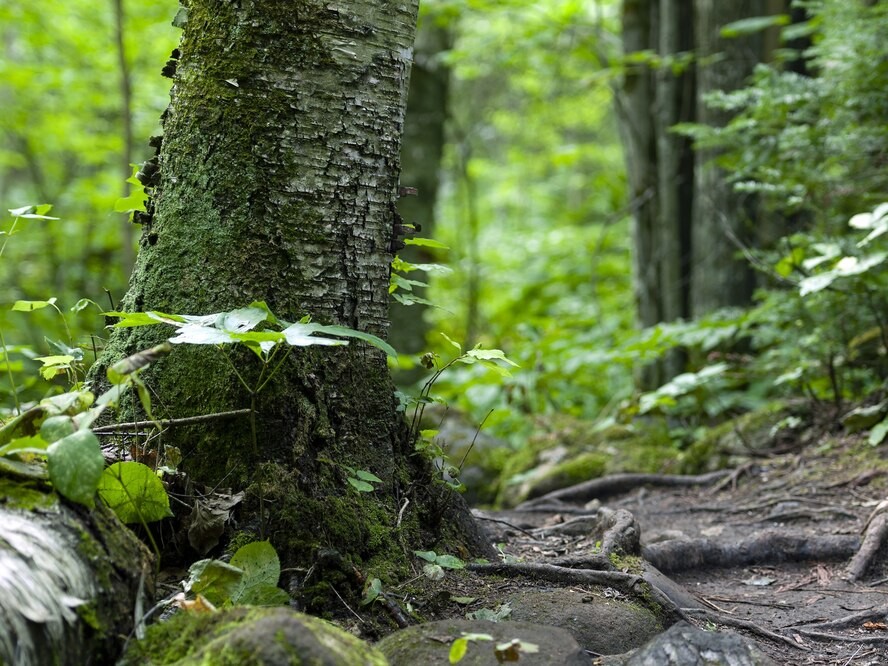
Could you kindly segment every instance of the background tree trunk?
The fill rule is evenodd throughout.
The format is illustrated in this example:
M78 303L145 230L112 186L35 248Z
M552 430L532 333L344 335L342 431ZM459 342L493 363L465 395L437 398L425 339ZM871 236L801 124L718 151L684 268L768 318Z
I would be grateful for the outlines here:
M695 155L695 191L693 217L693 265L691 291L691 315L698 317L718 308L734 305L741 306L750 303L755 284L754 269L739 252L752 243L759 214L754 197L735 191L727 173L712 161L717 153L709 150L698 150ZM730 91L743 87L757 64L766 60L773 34L763 31L741 37L723 38L720 33L722 27L737 20L768 14L771 2L767 0L739 0L728 4L707 0L695 0L697 49L699 65L698 74L697 122L712 126L723 126L730 118L730 114L712 109L703 101L705 94L719 90Z
M644 327L702 315L723 306L749 304L755 284L752 268L737 254L741 246L757 237L773 235L774 220L768 221L769 233L761 232L763 223L754 201L735 192L725 172L712 163L712 151L693 152L691 142L670 130L676 123L693 122L718 125L728 118L706 107L704 94L717 90L733 90L743 85L757 63L765 61L777 43L774 30L728 39L720 37L721 28L732 21L786 11L786 0L754 0L718 5L712 0L695 0L694 4L675 0L626 0L623 5L624 78L616 95L634 211L635 286L639 325ZM639 384L642 389L652 389L685 370L686 356L679 350L642 369Z
M145 227L124 310L203 314L224 311L264 299L278 316L294 321L308 313L317 321L385 335L388 323L388 290L400 142L416 17L416 4L358 0L342 5L304 0L295 12L291 2L190 0L170 107L165 117L154 219ZM219 426L177 429L163 440L182 449L185 469L197 482L246 488L254 515L241 525L275 543L286 567L308 571L319 551L338 553L334 560L372 569L407 565L410 549L445 539L452 550L483 551L486 545L460 497L433 484L429 466L414 453L382 354L358 342L346 348L297 348L256 400L255 432L249 420ZM256 382L261 368L251 351L179 347L149 376L156 403L172 417L249 407L252 401L231 370L233 364L248 383ZM100 365L156 342L166 332L151 327L116 330ZM383 480L374 492L358 493L347 483L348 469L369 471ZM294 580L291 590L316 598L309 586L323 583L317 569L313 581Z
M420 23L416 41L414 62L411 73L401 152L402 184L417 188L417 196L402 199L397 206L405 222L421 225L420 237L433 237L440 168L444 144L450 72L439 56L451 46L451 31L435 23L434 16ZM400 354L416 355L425 351L428 325L424 319L426 307L420 303L408 307L392 301L390 312L391 322L389 341ZM415 263L430 263L436 260L424 247L409 246L398 252L405 261ZM402 385L411 385L427 373L418 369L399 371L394 377ZM410 276L425 282L427 275L417 272ZM417 289L417 295L425 297L424 289Z

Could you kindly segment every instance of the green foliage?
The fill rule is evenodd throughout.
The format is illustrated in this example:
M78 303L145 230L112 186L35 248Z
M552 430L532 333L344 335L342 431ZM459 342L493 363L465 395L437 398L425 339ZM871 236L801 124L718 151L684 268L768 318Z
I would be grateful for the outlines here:
M0 304L47 299L48 294L69 305L83 297L107 303L105 288L115 302L125 290L138 230L123 213L115 213L115 202L124 195L131 164L145 161L152 151L147 142L150 135L159 133L159 116L168 103L169 81L158 74L180 35L169 23L176 4L156 3L122 3L122 54L118 48L115 3L96 3L85 0L45 0L39 3L0 2L0 24L9 28L0 62L0 180L5 207L21 207L27 201L53 201L59 217L21 217L15 231L27 232L13 237L0 261ZM7 371L3 370L0 397L5 405L14 391L22 403L46 396L46 385L32 379L33 357L59 353L48 340L63 340L66 347L90 349L101 344L90 337L100 332L101 322L79 310L66 315L70 336L59 318L46 310L23 315L0 316L13 368L23 368L12 389ZM123 64L129 75L130 105L124 105Z
M266 540L247 544L238 549L228 563L213 559L206 559L193 563L189 569L189 578L184 584L186 594L200 595L216 607L227 607L237 605L272 606L286 604L289 598L285 591L277 587L281 571L279 558L273 546Z
M97 490L100 498L115 512L120 520L127 524L153 522L171 516L169 498L163 485L156 472L142 463L131 461L113 463L100 474Z
M580 358L612 347L633 325L628 211L619 136L612 109L610 72L603 69L614 55L614 39L618 31L618 3L553 0L541 3L511 2L437 2L425 7L434 16L448 20L455 36L454 48L440 56L452 70L452 113L435 236L450 249L451 274L433 274L428 298L440 308L426 315L433 327L469 349L481 341L484 347L503 349L523 370L505 380L481 365L452 368L438 383L435 391L455 408L470 414L477 423L493 408L486 426L498 436L519 442L528 434L528 416L565 412L593 417L618 394L631 392L631 376L622 368L597 367L593 373ZM450 344L433 334L429 342L434 351L442 355Z
M438 554L433 551L414 551L415 555L426 562L423 566L423 572L425 576L433 580L441 580L444 576L444 569L461 569L465 568L465 562L459 558L446 554Z

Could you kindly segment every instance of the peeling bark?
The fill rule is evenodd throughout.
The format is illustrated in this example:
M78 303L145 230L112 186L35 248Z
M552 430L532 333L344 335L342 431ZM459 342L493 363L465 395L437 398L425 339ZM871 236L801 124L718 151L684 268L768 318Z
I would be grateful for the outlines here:
M137 597L151 594L153 571L147 549L106 509L99 507L90 512L61 505L50 495L45 495L38 509L29 510L0 507L0 663L21 666L53 664L77 666L114 663L120 651L121 639L132 631Z

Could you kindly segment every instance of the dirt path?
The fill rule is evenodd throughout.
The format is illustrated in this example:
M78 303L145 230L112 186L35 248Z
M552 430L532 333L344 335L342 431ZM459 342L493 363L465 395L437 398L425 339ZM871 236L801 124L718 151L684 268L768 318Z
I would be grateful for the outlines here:
M698 626L729 628L750 637L779 664L818 664L844 666L888 664L888 555L883 531L874 535L874 523L885 518L885 509L879 506L888 496L888 450L872 449L860 440L833 441L828 445L758 459L719 481L697 486L660 486L626 478L596 486L608 497L593 499L595 493L559 491L508 512L487 515L509 552L527 562L565 564L578 552L589 552L589 535L581 530L557 529L602 506L630 511L639 524L644 555L693 596L676 595L680 605ZM870 540L881 539L881 547L859 582L852 582L848 565L860 548L869 524Z

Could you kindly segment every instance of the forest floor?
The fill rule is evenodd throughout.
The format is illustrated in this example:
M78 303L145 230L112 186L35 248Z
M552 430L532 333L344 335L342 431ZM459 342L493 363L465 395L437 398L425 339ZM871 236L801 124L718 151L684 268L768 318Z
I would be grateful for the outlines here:
M478 513L511 561L583 568L581 552L600 550L600 540L590 547L590 535L581 530L557 529L600 511L600 507L631 512L639 525L644 559L655 562L678 587L665 590L691 622L702 628L740 633L753 641L778 664L856 666L888 664L888 558L884 544L888 493L888 446L870 447L862 437L832 437L794 450L761 454L727 476L698 479L694 485L662 485L652 476L629 475L595 486L608 496L596 498L593 487L574 492L559 491L508 511ZM875 546L858 582L847 572L863 544ZM874 532L873 527L880 520L883 526ZM500 588L518 585L506 581ZM578 583L567 588L582 590Z

